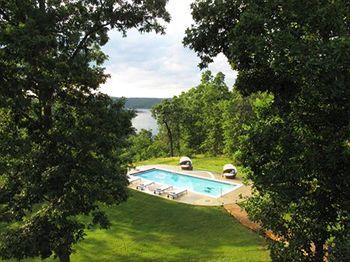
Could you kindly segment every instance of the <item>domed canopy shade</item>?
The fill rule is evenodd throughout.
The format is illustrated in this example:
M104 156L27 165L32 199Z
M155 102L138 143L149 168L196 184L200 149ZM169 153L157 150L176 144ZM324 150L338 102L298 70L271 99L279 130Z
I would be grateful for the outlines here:
M183 156L185 157L181 157L179 162L180 164L183 163L187 162L192 163L191 159L189 157Z
M225 166L224 164L223 171L224 173L229 172L233 170L235 170L237 173L237 171L236 167L231 164L226 164Z
M191 159L185 156L183 157L181 157L179 162L182 170L193 170L192 163Z
M222 175L227 178L231 178L232 179L236 177L237 171L236 167L231 164L228 164L224 165L223 169L223 173Z

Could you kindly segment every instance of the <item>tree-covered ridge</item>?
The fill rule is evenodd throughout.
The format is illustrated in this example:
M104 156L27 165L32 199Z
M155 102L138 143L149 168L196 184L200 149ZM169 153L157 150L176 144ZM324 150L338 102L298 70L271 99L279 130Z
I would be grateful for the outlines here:
M157 104L158 104L164 100L164 98L145 98L139 97L141 98L125 98L125 106L126 108L135 109L150 109ZM113 100L117 100L121 98L116 97L112 97Z

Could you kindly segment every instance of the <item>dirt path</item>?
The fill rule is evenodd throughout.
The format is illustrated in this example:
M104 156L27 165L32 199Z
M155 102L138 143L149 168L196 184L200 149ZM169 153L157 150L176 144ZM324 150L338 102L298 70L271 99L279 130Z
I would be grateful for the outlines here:
M260 225L249 220L247 212L242 209L239 205L235 204L225 204L224 207L230 215L231 215L236 219L244 226L254 231L259 232L261 228ZM266 237L272 240L277 241L280 239L276 236L270 231L266 231L264 234Z
M228 205L224 205L224 207L228 212L229 213L243 225L248 228L255 231L259 231L260 229L260 225L249 220L246 211L242 210L240 206L236 204L226 204Z

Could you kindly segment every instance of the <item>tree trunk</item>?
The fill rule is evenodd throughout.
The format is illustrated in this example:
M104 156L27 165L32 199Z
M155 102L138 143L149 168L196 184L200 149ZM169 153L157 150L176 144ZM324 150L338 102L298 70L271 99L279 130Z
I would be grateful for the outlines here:
M54 93L53 89L50 89L42 87L44 89L40 91L38 95L41 105L41 124L43 129L42 132L46 134L47 134L50 129L52 125L52 109L54 102Z
M315 247L315 256L314 254L315 261L319 262L323 262L324 260L325 255L324 244L321 240L320 242L316 242L314 243Z
M43 111L43 121L44 127L46 131L46 132L51 128L52 124L52 106L51 102L49 102L44 106Z
M70 262L70 256L68 252L64 252L58 255L60 262Z
M170 146L170 152L172 158L174 155L173 144L173 140L172 133L167 123L168 122L164 122L165 126L167 130L169 140Z
M177 126L176 133L176 142L177 152L176 152L179 156L181 153L181 134L179 126Z

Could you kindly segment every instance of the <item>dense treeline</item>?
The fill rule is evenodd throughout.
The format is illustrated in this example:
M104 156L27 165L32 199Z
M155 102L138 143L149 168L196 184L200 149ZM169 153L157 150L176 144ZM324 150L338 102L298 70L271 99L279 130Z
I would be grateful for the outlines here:
M265 93L261 93L253 94L248 97L243 97L236 89L230 90L225 83L225 77L221 72L214 76L209 70L202 74L201 82L198 86L170 99L166 99L152 108L152 112L158 123L159 132L157 136L153 137L150 131L143 130L131 138L131 151L134 156L135 161L162 156L172 156L201 154L218 155L224 154L231 156L240 154L240 148L243 141L246 130L250 123L256 119L255 108L266 101L272 101L272 96Z
M164 99L162 98L126 98L125 101L125 106L126 108L135 109L150 109L155 105L159 103ZM117 97L112 97L113 100L115 101L121 99Z

